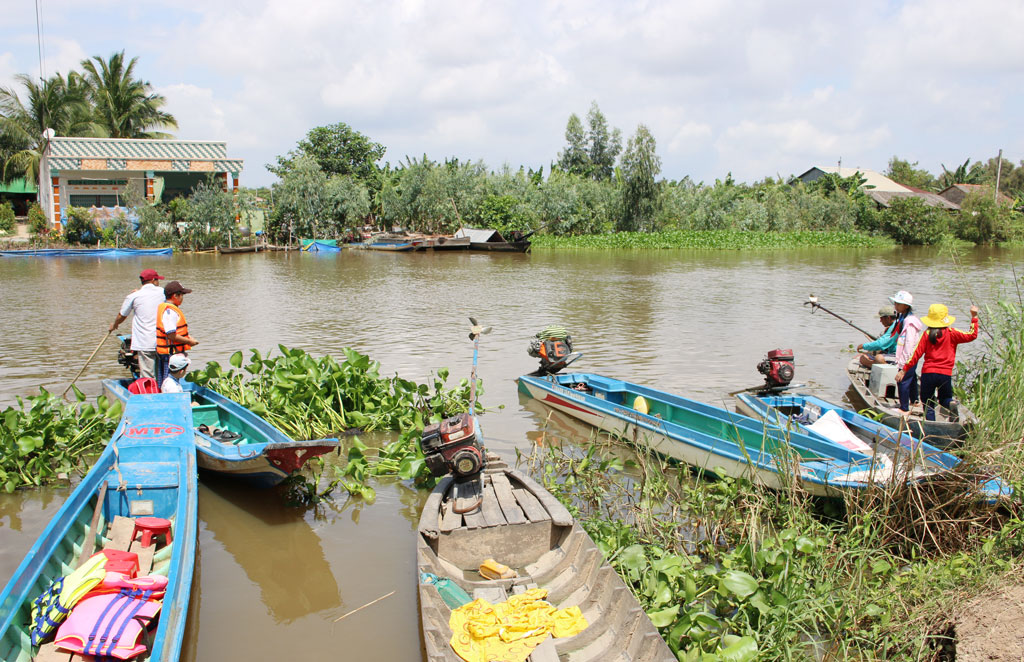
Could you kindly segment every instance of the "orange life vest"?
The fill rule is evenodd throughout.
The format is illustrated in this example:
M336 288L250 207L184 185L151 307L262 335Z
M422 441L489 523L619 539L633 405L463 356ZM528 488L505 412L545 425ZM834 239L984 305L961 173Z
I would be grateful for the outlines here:
M157 326L156 330L157 342L157 352L163 355L167 355L184 352L190 347L186 344L172 344L169 340L165 331L164 331L162 318L166 309L173 309L179 316L178 323L175 332L178 336L188 336L188 325L184 314L178 306L168 302L164 302L159 305L157 312Z

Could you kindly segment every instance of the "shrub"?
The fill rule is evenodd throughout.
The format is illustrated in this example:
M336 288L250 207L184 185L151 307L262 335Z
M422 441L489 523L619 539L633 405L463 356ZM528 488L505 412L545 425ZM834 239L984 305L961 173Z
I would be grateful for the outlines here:
M1014 212L1010 206L996 202L993 198L991 192L970 193L962 203L960 217L955 225L957 237L977 243L987 243L1005 241L1015 238L1020 235L1021 223L1020 215Z
M67 220L65 232L65 236L68 243L84 243L98 238L99 232L93 219L89 211L83 208L69 207L67 211Z
M13 232L15 225L15 214L12 206L10 202L5 202L0 205L0 233L8 233Z
M891 207L881 214L880 226L883 231L901 244L934 244L940 240L948 227L946 212L927 205L919 198L894 198L891 202Z
M33 203L29 206L28 215L30 232L34 234L44 234L47 230L48 224L46 215L38 203Z

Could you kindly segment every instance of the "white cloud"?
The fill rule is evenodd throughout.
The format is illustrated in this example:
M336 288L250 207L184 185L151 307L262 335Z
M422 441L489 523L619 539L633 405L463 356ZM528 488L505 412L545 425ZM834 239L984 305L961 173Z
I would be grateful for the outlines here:
M627 139L641 122L654 132L667 176L710 181L730 170L741 180L803 170L808 164L838 159L881 170L894 153L933 169L998 146L1024 150L1024 137L1017 137L1024 61L1018 38L1024 27L1024 5L1017 0L979 0L968 8L951 0L864 0L853 12L848 5L795 0L759 4L742 1L648 0L628 4L611 0L560 0L511 3L479 0L402 0L390 4L360 0L307 0L298 10L291 0L184 1L158 11L139 7L125 13L112 1L83 5L67 2L52 7L47 32L48 69L65 71L87 55L124 49L139 57L139 73L168 97L168 109L180 119L180 137L227 140L231 156L246 159L246 177L251 184L271 181L262 164L287 151L312 127L342 121L388 147L387 159L395 163L406 155L482 159L490 166L546 165L557 157L569 113L585 115L593 99ZM12 22L0 28L0 81L34 65L35 47L33 12L12 6Z

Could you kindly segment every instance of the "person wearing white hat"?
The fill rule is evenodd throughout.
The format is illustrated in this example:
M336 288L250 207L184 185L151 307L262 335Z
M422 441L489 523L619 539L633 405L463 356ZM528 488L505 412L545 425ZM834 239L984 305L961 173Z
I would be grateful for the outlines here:
M904 365L913 353L917 346L922 334L923 325L919 318L914 314L912 309L913 297L908 291L900 290L894 296L889 298L893 305L897 314L896 327L898 333L895 357L897 365ZM913 366L897 380L897 389L900 402L900 409L904 412L909 412L912 404L918 401L919 395L919 387L916 366Z
M178 393L183 392L180 382L184 375L191 361L185 354L178 353L172 355L168 360L168 365L169 373L161 385L161 392L166 393Z

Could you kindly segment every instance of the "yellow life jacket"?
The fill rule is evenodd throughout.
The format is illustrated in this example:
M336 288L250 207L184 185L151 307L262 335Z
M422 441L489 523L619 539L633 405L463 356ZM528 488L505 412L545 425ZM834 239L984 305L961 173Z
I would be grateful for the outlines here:
M33 601L31 612L31 639L34 647L47 641L57 628L67 617L74 605L106 577L105 566L108 558L100 552L92 556L81 566L68 575L54 580L46 590Z

